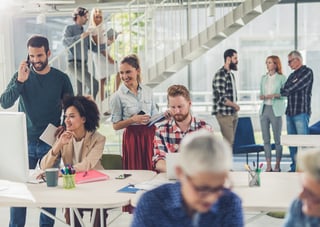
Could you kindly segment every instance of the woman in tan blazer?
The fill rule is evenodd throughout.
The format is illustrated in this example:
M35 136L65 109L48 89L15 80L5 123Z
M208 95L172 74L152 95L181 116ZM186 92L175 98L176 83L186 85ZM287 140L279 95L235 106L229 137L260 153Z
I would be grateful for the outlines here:
M43 158L40 163L40 167L44 170L58 165L61 158L65 166L70 163L76 171L86 171L92 169L103 169L101 163L101 159L103 152L106 139L105 137L96 131L99 126L99 119L100 121L99 112L96 103L92 100L83 96L74 96L72 97L68 97L64 99L63 106L65 113L65 121L66 129L57 140L53 146ZM96 213L94 226L100 226L100 212ZM67 223L70 223L70 216L69 209L66 209L65 215ZM75 215L75 226L80 226L79 222ZM83 216L83 209L79 209L81 216Z

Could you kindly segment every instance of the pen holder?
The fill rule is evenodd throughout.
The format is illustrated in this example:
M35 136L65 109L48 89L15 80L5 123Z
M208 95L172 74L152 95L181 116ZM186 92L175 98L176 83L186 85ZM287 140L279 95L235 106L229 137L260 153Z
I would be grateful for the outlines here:
M66 189L71 189L75 188L75 174L65 174L67 175L63 175L63 188Z
M250 171L248 174L249 182L249 187L259 187L261 185L261 181L260 176L261 171L262 170L258 169L254 171Z

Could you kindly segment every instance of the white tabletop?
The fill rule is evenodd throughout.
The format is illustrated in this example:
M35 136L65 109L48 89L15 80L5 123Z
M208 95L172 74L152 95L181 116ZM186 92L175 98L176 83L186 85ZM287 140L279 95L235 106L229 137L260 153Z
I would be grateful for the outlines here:
M291 203L298 195L301 189L301 186L299 178L299 173L277 172L261 172L261 187L249 187L248 180L248 173L243 171L243 172L234 171L230 173L230 177L233 185L232 189L242 200L242 206L245 211L287 211ZM167 180L165 173L161 173L151 180L163 181L163 183L172 182ZM136 206L139 198L143 192L140 192L131 198L131 205Z
M304 146L309 147L307 146L313 147L320 146L320 135L304 135L300 134L298 135L281 135L281 144L287 146Z
M277 172L262 172L260 177L261 181L261 187L248 187L248 172L231 172L230 174L234 185L233 190L242 199L242 203L244 210L253 211L287 211L291 203L298 195L301 189L301 185L299 177L299 173Z
M124 205L128 205L130 203L131 193L121 193L116 191L129 184L134 184L149 180L151 180L156 174L155 172L143 170L104 170L103 172L110 176L110 180L95 182L81 184L77 184L75 189L63 189L62 184L62 178L59 179L58 187L47 187L45 183L39 184L26 184L35 199L35 202L4 197L0 197L0 206L15 206L19 207L23 206L32 207L50 207L91 208L111 208L120 207ZM114 178L117 176L124 173L129 173L133 176L120 180Z

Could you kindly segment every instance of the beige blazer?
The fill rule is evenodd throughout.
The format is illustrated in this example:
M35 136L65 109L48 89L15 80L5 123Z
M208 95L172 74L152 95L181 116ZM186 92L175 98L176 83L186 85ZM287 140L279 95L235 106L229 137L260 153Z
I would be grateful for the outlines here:
M91 169L103 169L103 166L101 164L101 159L103 152L106 139L103 135L96 131L92 132L87 131L83 143L82 147L82 151L79 163L73 165L76 171L85 171ZM57 160L61 157L65 165L66 164L73 164L74 149L72 139L69 143L64 145L60 151L59 155L53 155L51 148L46 155L42 159L40 163L40 168L44 170L44 169L53 167Z

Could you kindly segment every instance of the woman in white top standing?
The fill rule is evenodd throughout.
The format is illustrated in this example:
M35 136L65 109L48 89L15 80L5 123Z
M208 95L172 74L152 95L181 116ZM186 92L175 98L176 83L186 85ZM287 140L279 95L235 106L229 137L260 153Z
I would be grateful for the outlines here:
M118 35L112 28L107 31L103 22L104 22L103 14L102 10L97 8L93 8L91 12L90 18L89 29L92 35L92 50L93 60L95 68L95 78L100 80L100 98L102 102L106 96L104 91L107 78L109 76L116 73L117 67L113 58L109 54L108 47L114 42Z
M260 84L260 98L263 102L260 109L260 120L262 135L263 137L265 154L267 166L266 171L271 172L269 171L281 172L280 163L282 156L282 147L280 143L280 140L282 128L282 116L285 112L285 97L281 97L280 93L280 89L285 85L286 77L282 73L282 69L281 62L278 56L271 55L267 57L266 61L267 71L266 75L262 76ZM275 142L276 154L276 162L275 167L276 168L272 169L271 162L271 149L272 151L270 140L270 125L272 126L273 136Z

